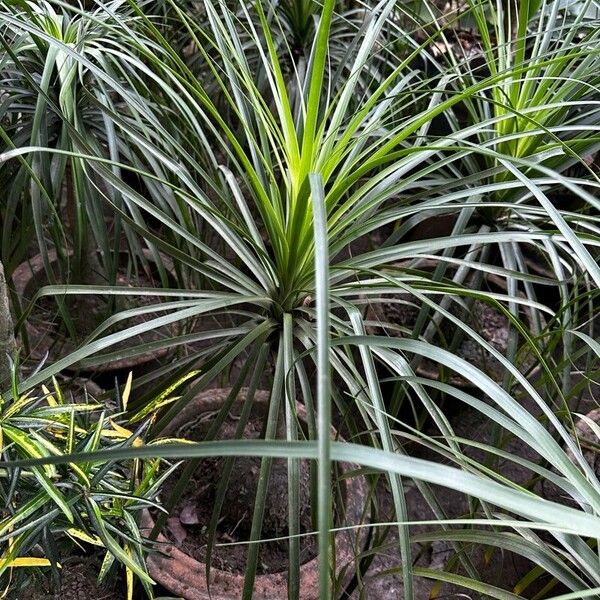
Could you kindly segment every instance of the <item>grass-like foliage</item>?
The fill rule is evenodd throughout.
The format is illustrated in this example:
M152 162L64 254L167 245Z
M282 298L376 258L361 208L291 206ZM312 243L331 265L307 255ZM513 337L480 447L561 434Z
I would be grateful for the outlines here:
M547 594L559 583L580 598L600 593L595 539L600 536L600 483L578 447L570 412L584 389L574 375L573 360L586 360L591 378L599 348L593 336L599 268L598 173L592 162L600 147L600 59L597 3L467 1L447 16L423 3L254 2L98 1L93 12L57 0L33 11L32 3L11 2L0 10L0 29L7 54L0 66L3 81L14 82L1 103L2 169L18 174L3 205L4 232L26 226L13 219L45 201L59 212L65 167L70 162L82 216L89 215L104 260L119 246L93 217L109 210L125 231L133 260L145 246L162 266L167 255L181 289L150 290L100 285L66 286L59 280L39 294L159 296L162 301L113 315L70 355L46 366L20 384L24 391L73 364L89 366L121 357L172 347L177 357L143 382L167 388L193 369L201 370L186 391L160 413L149 434L158 436L186 402L215 379L241 370L233 386L270 386L271 404L263 442L213 440L193 445L106 450L80 446L42 460L91 466L99 459L262 455L260 481L267 482L273 456L289 458L289 595L299 599L299 458L317 459L315 488L322 599L341 593L331 579L332 461L345 460L363 465L376 489L376 471L384 474L392 496L405 598L413 598L413 579L423 577L456 584L488 598L516 598L545 572L553 578ZM441 525L435 536L452 542L457 555L444 572L413 567L406 492L414 483ZM482 582L470 547L510 549L537 565L515 591ZM444 408L466 406L495 427L497 445L457 437ZM415 321L397 337L375 320L369 306L384 305L391 294L417 306ZM499 350L464 315L477 303L501 314L509 329L504 350ZM462 522L446 518L439 496L440 485L469 495L471 510ZM123 350L114 346L144 329L172 326L173 337ZM531 486L505 480L497 465L504 460L516 462L530 474ZM249 545L243 598L250 600L257 569L259 543ZM257 493L250 542L260 541L267 483ZM494 361L500 376L456 351L465 342ZM477 51L475 58L456 42L456 26L469 22ZM539 498L536 480L548 481L559 489L565 505ZM352 443L330 442L332 416L340 414ZM105 329L139 311L147 322L104 336ZM426 461L409 455L407 441L437 457ZM82 224L69 242L79 249L91 229ZM408 417L409 407L430 422L427 434ZM307 431L298 426L296 399L307 407ZM33 221L38 240L46 240L48 229L37 216ZM20 244L5 242L2 251L7 265ZM517 439L528 455L512 453L503 442ZM47 29L54 16L62 15L63 35ZM452 338L440 342L439 326L452 322ZM436 364L437 377L423 377L422 362ZM456 373L469 381L475 392L457 386ZM150 398L140 394L131 404L139 411ZM378 554L377 543L362 558ZM41 483L42 468L31 473Z

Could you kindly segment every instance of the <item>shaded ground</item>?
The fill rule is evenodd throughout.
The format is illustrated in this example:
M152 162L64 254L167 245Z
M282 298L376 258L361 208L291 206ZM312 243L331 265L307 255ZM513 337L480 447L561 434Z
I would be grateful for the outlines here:
M99 562L95 558L71 560L64 561L61 572L62 578L60 589L52 592L43 589L43 585L37 585L29 590L27 594L19 594L14 600L25 598L32 600L123 600L126 596L122 581L116 588L123 591L119 593L109 585L116 583L109 578L102 587L97 585L96 579L99 568Z
M387 598L402 598L403 586L400 570L401 562L397 543L398 537L397 530L391 528L389 534L385 551L377 554L359 586L350 596L350 600L377 600ZM483 581L510 591L518 581L534 567L529 561L518 555L496 549L487 556L484 548L478 547L473 549L471 557ZM450 422L457 436L494 445L496 433L491 423L473 409L464 408L449 416ZM444 540L430 544L413 544L412 553L414 566L442 570L453 553L450 544ZM469 513L468 499L462 494L446 489L432 487L441 506L448 517L455 518ZM434 515L419 491L413 486L406 495L410 521L434 519ZM484 595L445 583L437 592L436 599L446 599L479 600ZM519 483L527 483L531 477L531 473L509 461L501 461L497 468L508 480ZM378 497L382 507L381 522L394 520L391 495L383 481L378 490ZM506 451L537 462L539 458L528 446L518 439L511 439L503 446ZM593 397L600 397L597 393L599 386L595 385L584 393L577 407L571 407L584 414L596 406ZM415 578L414 600L428 600L435 582L422 578ZM558 502L564 501L559 492L547 484L535 486L536 492L551 500ZM438 461L440 456L412 444L410 451L411 455ZM529 597L549 581L547 577L526 590L523 597ZM533 414L539 414L539 410L531 400L522 403ZM428 530L423 526L413 526L410 531L414 535ZM481 452L470 449L467 454L479 460L483 457ZM551 596L565 591L557 586L552 589Z

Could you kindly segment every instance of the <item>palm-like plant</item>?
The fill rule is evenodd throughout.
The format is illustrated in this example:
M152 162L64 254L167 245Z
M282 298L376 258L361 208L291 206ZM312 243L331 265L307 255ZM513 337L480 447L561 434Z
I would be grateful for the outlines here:
M109 188L81 157L82 152L113 163L112 174L120 178L119 161L127 160L128 148L116 133L114 125L100 107L122 112L126 109L132 119L136 118L136 102L126 103L119 91L125 93L131 82L141 80L134 64L120 58L121 49L110 35L115 12L98 9L88 12L67 3L19 1L4 4L0 12L3 52L0 67L3 95L0 118L3 158L0 178L10 190L2 202L2 251L9 279L18 263L30 257L32 236L43 263L48 283L63 282L90 285L116 285L124 248L128 249L130 272L142 263L146 273L150 273L147 256L135 236L124 226L118 214L111 218L108 226L104 199L108 194L117 207L123 207L123 199ZM67 306L59 296L57 302L60 315L58 327L74 340L81 341L82 333L74 323L78 310L87 310L85 305ZM125 11L119 14L124 24L131 14ZM162 278L166 272L155 255ZM105 316L115 309L112 305L107 307ZM118 13L121 2L111 6ZM22 148L28 148L27 157L22 154Z
M475 25L473 36L480 48L477 62L452 50L443 27L434 38L448 49L440 58L428 57L437 67L445 87L438 93L450 102L469 86L479 90L461 101L459 112L448 112L448 135L437 143L442 147L449 143L477 145L478 151L456 154L441 166L434 181L440 186L458 186L450 194L443 187L435 190L439 203L435 210L454 214L457 225L454 232L505 232L559 233L552 240L500 243L480 247L481 256L514 274L506 280L512 295L519 289L529 302L546 301L557 290L562 308L556 316L565 332L562 340L564 357L571 355L573 339L568 330L575 323L587 320L591 315L572 315L571 300L597 286L597 252L584 249L581 240L596 229L598 175L589 167L600 147L598 118L597 29L589 15L595 2L581 2L572 19L567 17L559 2L495 3L478 1L465 3L461 19L469 18ZM391 237L393 242L400 240L428 214L415 210L415 214ZM456 219L459 212L464 216L463 201L475 206L472 216L461 221ZM569 369L565 368L562 378L563 393L570 387ZM547 278L541 287L536 286L531 276ZM431 195L433 190L429 181L424 193ZM459 183L460 177L469 182L465 187Z
M355 33L348 52L349 75L332 85L328 48L335 3L324 2L305 70L287 77L284 65L293 63L263 5L231 7L208 0L203 3L209 27L201 27L174 1L170 6L201 54L228 108L226 112L141 8L128 2L137 20L112 30L136 56L127 58L146 74L126 94L137 107L147 98L146 110L132 119L107 106L101 109L130 147L131 162L150 184L148 197L135 192L89 152L77 154L125 199L129 212L111 204L150 245L172 256L184 273L189 289L160 291L173 301L143 308L146 313L161 312L144 328L228 313L238 322L154 344L152 348L209 339L212 346L169 365L158 374L176 376L198 363L203 370L197 381L154 425L157 435L184 402L246 352L252 358L242 375L262 374L269 359L274 366L270 415L264 444L222 443L160 450L165 455L192 456L264 453L260 481L267 482L271 455L289 457L290 596L298 598L298 456L318 458L319 532L323 599L332 595L328 569L331 516L331 460L346 458L387 473L394 501L406 597L411 598L414 575L451 581L497 598L512 597L478 580L475 565L463 557L464 574L413 571L402 475L414 479L439 520L446 517L429 483L445 485L479 499L472 511L483 525L508 526L526 540L519 550L571 589L580 592L600 585L586 536L598 531L598 481L550 406L552 397L563 401L571 373L566 362L553 374L550 359L556 339L567 338L576 321L551 321L552 330L528 332L519 318L522 305L536 317L553 314L532 291L541 278L527 271L523 247L543 252L562 283L567 263L576 279L600 282L595 254L597 219L593 213L582 217L554 207L545 194L546 186L563 185L592 207L596 203L583 185L561 175L574 155L595 148L596 104L583 93L585 116L574 114L573 126L561 122L572 114L555 111L548 97L559 64L594 86L598 62L595 47L555 49L548 59L528 56L518 40L514 62L492 70L483 80L471 81L461 71L448 71L435 81L412 66L419 49L398 58L388 48L382 77L372 76L372 61L393 34L407 37L390 1L367 8L365 25ZM367 336L363 305L398 292L410 292L424 307L422 324L429 313L452 321L459 331L497 359L507 374L501 385L452 352L429 343L427 330L416 328L412 339ZM434 401L440 394L473 408L557 468L558 473L492 446L482 447L488 458L477 463L462 447L446 417ZM515 332L508 356L503 356L447 308L473 297L505 311ZM567 509L536 498L529 489L505 482L491 467L499 456L520 462L535 475L552 481L584 510ZM398 382L397 394L416 398L431 417L440 438L413 431L400 419L395 401L384 397L375 365L382 364ZM74 361L104 361L121 353L110 346L137 332L136 328L102 337L104 329L125 315L116 315L95 332L86 346L23 383L27 387ZM469 378L490 404L446 383L417 377L413 366L423 355ZM404 241L403 234L417 219L450 211L458 213L452 235L430 240ZM445 523L441 535L458 544L474 542L515 549L515 533L457 529L459 524ZM433 119L461 103L479 109L483 120L456 124L450 135L440 138L428 135ZM340 414L357 414L351 433L360 444L330 445L331 395ZM536 389L513 363L523 339L542 366L543 385ZM465 272L492 273L507 279L506 294L464 288ZM417 440L457 467L453 469L403 455L403 440ZM540 524L554 536L554 546L535 538L528 524L494 513L489 502ZM377 229L398 222L399 229L382 247L360 250L356 245ZM311 417L308 442L303 444L294 409L298 387ZM250 598L257 566L258 544L250 545L244 597ZM494 227L471 219L475 209L483 215L501 209L508 226ZM266 482L257 495L251 539L259 540ZM433 276L397 263L422 258L439 261ZM166 235L157 235L138 217L141 213L161 220ZM529 146L531 114L539 121L540 147ZM521 41L535 12L523 9L518 32ZM517 401L527 397L542 415L544 424ZM553 5L540 4L541 22L547 22ZM57 41L56 46L76 61L78 52ZM575 305L565 292L561 309L566 315ZM577 465L569 459L557 440L574 449ZM449 279L444 265L456 264L460 275ZM308 374L315 364L319 372L317 390ZM485 54L492 63L496 46L489 39ZM522 103L508 111L507 93ZM553 151L572 150L560 164ZM247 51L259 59L260 69L246 59ZM531 39L544 43L544 29ZM337 385L329 390L329 368ZM472 4L477 17L483 4ZM496 248L503 262L492 260Z

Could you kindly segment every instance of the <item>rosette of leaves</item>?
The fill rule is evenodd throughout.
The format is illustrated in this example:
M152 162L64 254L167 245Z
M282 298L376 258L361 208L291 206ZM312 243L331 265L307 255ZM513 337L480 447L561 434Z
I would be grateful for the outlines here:
M425 185L414 184L401 196L414 205L414 214L403 221L385 244L391 246L404 240L418 224L442 214L453 219L455 235L503 234L528 232L543 238L481 245L468 262L490 263L510 274L507 281L511 296L520 291L528 304L545 303L553 309L545 315L554 321L553 328L567 333L547 338L548 347L560 348L562 355L556 366L562 370L562 391L570 389L569 359L574 347L574 337L567 331L579 323L592 322L596 308L577 299L592 294L598 284L597 273L598 253L594 242L586 248L584 240L597 236L599 171L595 164L600 148L600 106L598 102L599 36L597 2L586 0L565 3L540 1L520 2L492 2L485 0L470 0L463 3L455 20L428 23L428 33L442 51L429 53L427 59L436 74L438 101L446 103L444 135L430 131L430 143L440 147L438 168ZM470 50L454 43L461 21L469 20ZM423 211L422 197L435 198L436 207ZM413 335L424 334L426 319L422 318ZM455 155L449 148L451 144L463 149ZM442 277L446 268L440 267L435 278ZM450 249L446 254L465 259ZM538 333L545 329L540 319ZM511 312L519 312L513 303ZM553 395L550 384L547 393Z
M124 207L123 198L89 167L88 157L111 162L111 174L121 178L120 163L129 161L132 149L119 133L109 115L111 110L135 120L141 106L128 94L132 88L145 86L143 73L126 56L135 57L134 47L112 35L114 18L125 27L133 18L126 5L118 1L101 6L96 3L84 10L78 3L14 0L0 6L0 43L3 49L0 61L1 98L0 109L0 178L7 192L0 202L2 235L1 250L8 280L18 264L37 251L43 259L48 284L66 283L89 285L116 285L124 253L130 267L141 264L147 273L151 270L140 243L123 222L119 213L107 208L106 197L120 209ZM60 327L75 341L86 337L73 322L74 298L56 299L60 315ZM100 303L102 319L114 312L113 297ZM51 260L54 251L59 260ZM85 305L85 298L77 300Z
M473 83L449 72L458 93L445 97L445 79L434 82L411 65L413 56L398 59L389 76L373 80L365 94L360 79L380 51L383 32L394 26L399 35L406 35L392 19L397 3L384 1L368 7L366 22L349 47L350 74L338 88L330 87L329 37L336 4L324 2L311 48L310 68L289 78L264 4L228 6L224 1L203 1L211 27L204 27L172 1L171 8L210 66L228 110L216 105L214 94L142 11L134 29L118 28L118 33L143 56L136 64L150 72L165 96L142 96L148 111L135 122L105 109L123 133L137 138L146 154L136 167L157 184L147 196L134 191L99 162L89 164L132 204L162 224L161 235L129 218L149 243L169 254L188 275L189 289L160 291L172 300L152 309L158 314L145 328L189 319L214 318L214 327L159 342L177 346L201 340L209 344L158 372L165 386L196 363L203 367L193 386L154 424L157 435L187 400L242 358L243 366L236 387L248 380L255 389L265 379L271 393L264 442L214 442L181 448L130 449L180 457L263 455L245 576L244 599L251 599L272 457L289 458L289 597L299 598L298 457L318 459L318 503L322 598L334 597L329 548L332 511L331 460L350 460L385 473L392 495L405 597L414 598L412 583L416 577L450 581L484 595L509 599L513 594L483 582L465 549L470 543L515 549L577 593L600 586L595 555L586 536L598 536L599 482L578 453L575 465L559 444L576 445L556 414L552 400L569 386L568 374L549 363L554 348L529 336L527 340L549 382L548 390L534 386L516 366L514 346L504 357L436 298L454 302L475 298L502 310L520 331L519 304L541 314L551 309L519 295L517 287L540 282L522 266L516 248L529 246L543 250L558 273L568 256L580 277L600 284L600 269L593 257L598 239L581 231L579 222L565 211L556 213L545 200L545 165L532 166L546 155L511 156L491 116L441 137L429 134L433 119L462 102L490 102L491 95L524 73L515 65ZM365 336L364 302L380 302L383 294L409 292L499 360L507 380L498 383L449 349L439 348L417 331L410 337ZM418 489L440 523L439 537L457 541L457 559L444 571L414 569L406 500L406 479ZM459 438L437 400L442 396L474 410L508 439L518 439L532 452L523 457L497 446ZM534 497L530 485L510 482L494 467L501 458L524 464L533 479L550 479L580 507L568 510ZM470 218L475 208L495 208L488 195L517 189L521 195L511 204L518 227L471 228ZM38 383L58 368L86 359L109 360L114 343L135 333L132 329L101 337L102 330L63 362L33 375L25 385ZM462 522L447 521L438 490L427 483L445 486L469 495L470 518L483 526L472 535L462 533ZM432 240L406 240L401 234L414 220L459 209L455 230ZM417 377L413 364L423 356L467 377L478 390L476 397L441 381ZM455 264L463 279L443 280L443 268L432 278L397 263L420 258ZM430 415L436 433L427 435L404 422L398 403L408 397ZM333 406L339 414L352 416L352 444L328 444ZM508 281L506 294L462 285L468 272L497 274ZM358 245L378 229L400 222L399 234L382 247ZM376 365L384 365L399 384L399 394L391 398L384 393ZM405 454L407 439L435 453L436 460L425 461ZM294 408L299 388L309 416L308 432L299 428ZM260 87L245 52L258 55L269 87ZM497 180L486 161L489 156L515 174L514 179ZM540 202L533 211L545 225L521 217L531 193ZM589 46L585 74L591 79L597 72ZM490 248L508 259L501 267L489 258ZM167 105L176 117L154 126ZM206 170L198 158L208 155L218 168ZM551 543L534 534L536 526L547 530ZM485 458L467 453L471 446L483 451ZM588 202L585 189L575 185L577 195ZM558 170L550 180L565 184ZM590 229L599 223L595 215L587 222ZM492 506L511 512L508 520ZM489 146L474 143L480 134Z

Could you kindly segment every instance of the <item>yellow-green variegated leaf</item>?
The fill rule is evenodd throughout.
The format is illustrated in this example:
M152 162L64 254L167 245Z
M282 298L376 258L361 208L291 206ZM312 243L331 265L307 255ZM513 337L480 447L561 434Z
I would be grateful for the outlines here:
M51 566L51 562L47 559L34 557L19 557L12 559L0 559L0 568L23 568L46 567ZM60 569L60 564L58 564L59 567Z
M138 412L130 419L130 423L135 423L154 413L163 407L173 402L179 398L175 397L169 397L171 393L186 381L196 376L201 371L197 370L193 370L175 382L165 390L159 396Z
M132 385L133 372L131 370L128 375L124 390L123 391L121 399L122 403L122 407L123 411L127 410L129 399L131 393Z
M103 543L101 539L97 536L88 534L82 530L77 528L70 528L66 530L67 534L80 540L93 545L102 547Z

